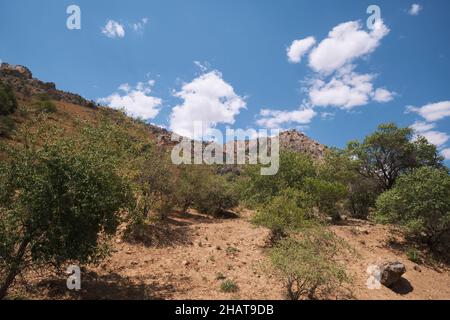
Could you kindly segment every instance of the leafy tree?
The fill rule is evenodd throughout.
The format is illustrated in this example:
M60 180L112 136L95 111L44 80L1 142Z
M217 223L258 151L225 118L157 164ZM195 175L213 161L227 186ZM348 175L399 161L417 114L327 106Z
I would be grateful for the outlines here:
M228 182L225 177L212 174L210 175L205 175L200 191L195 193L196 197L193 203L194 208L203 213L217 216L224 211L232 209L238 205L238 197L233 187L233 185Z
M324 213L332 217L333 221L337 221L340 220L339 203L344 200L347 194L347 189L345 185L339 182L333 181L327 181L323 179L317 178L307 178L306 181L306 190L311 196L314 202L314 205L318 208L321 213Z
M388 190L393 186L397 178L403 173L408 172L415 168L426 165L427 166L442 167L442 158L438 154L435 146L431 145L422 137L412 142L413 134L413 130L409 128L399 128L394 123L380 125L376 132L366 137L362 143L355 141L349 143L347 149L349 156L355 158L359 163L359 170L360 174L367 178L373 178L377 180L382 190Z
M299 239L287 238L279 242L274 248L270 250L269 255L272 264L279 273L283 277L289 298L292 300L298 300L301 298L316 299L318 291L325 294L338 287L349 279L344 267L335 261L338 253L346 249L346 246L335 237L333 233L326 231L321 228L314 228L302 233L299 237Z
M312 158L308 155L300 153L281 151L280 154L280 167L278 173L273 176L265 176L261 175L259 166L249 166L246 170L248 177L246 184L245 192L243 193L244 197L248 199L255 204L262 204L270 201L272 197L277 196L280 192L289 188L300 190L304 189L304 182L306 178L315 176L315 168Z
M8 84L4 84L1 80L0 83L0 116L5 116L14 113L17 108L17 101L13 91L10 85Z
M412 236L424 236L429 245L433 247L439 243L444 236L450 232L450 176L446 170L427 167L422 167L408 174L402 175L395 184L394 188L384 193L378 198L376 203L377 213L377 220L381 222L395 223L405 227Z
M97 152L78 150L75 142L63 140L50 144L46 144L41 148L27 147L9 152L8 159L0 164L0 299L4 298L17 275L32 263L36 265L54 265L58 266L67 261L76 260L82 263L94 262L104 257L107 238L115 233L119 220L118 213L130 203L130 190L127 183L115 173L114 167Z
M370 209L374 207L377 196L383 192L378 185L376 179L362 176L358 172L359 162L353 159L343 150L336 150L329 150L326 155L323 163L319 164L318 171L318 176L322 179L330 182L339 183L346 186L347 190L344 203L344 208L346 208L353 217L364 219L368 217Z

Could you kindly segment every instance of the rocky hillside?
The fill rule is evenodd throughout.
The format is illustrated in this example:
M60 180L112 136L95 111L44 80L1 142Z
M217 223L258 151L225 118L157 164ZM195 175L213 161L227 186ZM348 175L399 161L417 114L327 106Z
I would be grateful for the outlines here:
M32 73L27 67L19 65L13 65L6 63L2 63L0 67L0 80L11 85L19 99L23 101L27 101L31 99L33 95L42 94L46 94L50 99L64 103L70 104L92 109L100 106L94 102L86 99L77 94L64 91L57 89L55 83L51 82L44 82L38 79L34 78ZM311 139L304 134L294 130L290 130L280 133L280 148L296 152L308 153L316 159L320 159L324 156L325 146ZM156 144L164 147L168 147L172 146L176 143L171 140L172 133L164 128L148 124L149 134L155 139ZM225 153L228 146L224 146ZM204 143L204 148L207 144L208 143Z

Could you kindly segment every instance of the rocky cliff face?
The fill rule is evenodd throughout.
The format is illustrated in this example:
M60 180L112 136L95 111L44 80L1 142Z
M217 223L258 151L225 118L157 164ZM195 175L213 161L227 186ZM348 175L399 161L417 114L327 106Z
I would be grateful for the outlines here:
M83 106L87 106L91 104L88 100L84 99L80 95L67 92L61 90L57 90L55 84L51 82L44 82L34 78L31 71L26 67L19 65L11 65L3 62L0 66L0 80L11 85L18 96L20 98L26 99L36 94L47 94L50 99L75 104Z
M295 130L291 130L280 133L280 148L283 149L295 152L298 152L310 154L313 158L320 159L324 157L327 147L311 139L304 134Z

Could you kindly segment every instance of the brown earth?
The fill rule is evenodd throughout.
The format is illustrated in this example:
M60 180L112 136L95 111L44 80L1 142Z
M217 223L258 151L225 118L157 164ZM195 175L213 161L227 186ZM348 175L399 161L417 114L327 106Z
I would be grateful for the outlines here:
M64 277L51 274L27 274L29 286L17 284L12 291L10 297L38 299L228 299L286 299L282 282L269 268L265 254L265 245L268 235L268 230L253 226L249 221L252 212L243 210L238 218L216 219L195 213L174 215L166 225L160 225L149 228L148 233L151 237L145 245L130 243L119 237L113 241L113 254L98 267L88 267L82 274L82 290L78 293L66 291ZM376 225L364 221L348 220L343 225L330 227L338 236L344 239L356 251L351 256L341 257L352 278L352 283L340 293L327 298L332 299L450 299L450 274L448 269L420 265L420 272L414 269L415 264L409 261L401 250L403 238L400 233L394 231L391 227ZM383 287L377 290L369 290L366 285L367 276L366 270L369 265L386 259L397 260L406 265L407 271L400 283L393 290ZM240 289L234 293L225 293L220 291L220 275L233 280Z

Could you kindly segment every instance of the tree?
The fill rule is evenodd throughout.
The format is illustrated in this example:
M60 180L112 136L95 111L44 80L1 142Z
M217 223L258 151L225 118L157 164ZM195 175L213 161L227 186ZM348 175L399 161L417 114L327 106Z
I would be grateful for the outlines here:
M391 223L395 223L405 227L409 234L418 237L424 237L430 246L433 247L439 243L445 234L449 235L450 229L450 176L446 170L429 167L422 167L408 174L402 175L395 184L394 188L384 193L378 198L376 203L377 213L377 220L381 222Z
M287 238L279 242L274 248L270 250L269 255L272 264L279 273L283 277L288 295L291 300L298 300L301 298L316 299L318 291L326 294L331 290L339 286L344 282L349 281L344 267L335 261L337 253L342 251L345 247L331 232L326 231L321 228L314 228L299 234L299 239Z
M131 193L127 183L117 175L109 162L105 160L101 154L80 150L70 141L63 141L45 145L40 149L29 147L9 151L8 160L0 163L0 299L4 298L17 275L32 263L36 265L53 265L58 266L67 261L75 260L81 263L95 262L103 257L108 237L115 233L119 220L118 213L130 203Z
M304 182L306 178L315 176L315 170L314 163L311 157L308 155L300 153L281 151L280 154L280 167L278 173L273 176L265 176L261 175L259 166L250 166L245 169L249 179L246 182L246 186L244 194L247 199L256 204L262 204L270 201L272 197L276 196L281 192L289 188L300 190L304 189Z
M427 166L442 167L443 158L438 155L436 147L430 144L423 138L419 138L412 142L414 131L409 128L399 128L394 123L380 125L376 132L366 137L362 143L355 141L349 143L347 149L349 156L355 159L359 162L359 173L367 178L373 178L377 180L379 185L383 190L390 190L398 177L403 173L408 172L415 168L426 165Z
M1 80L0 82L0 116L6 116L10 114L14 113L17 108L17 101L13 91L10 85L8 84L4 84Z

